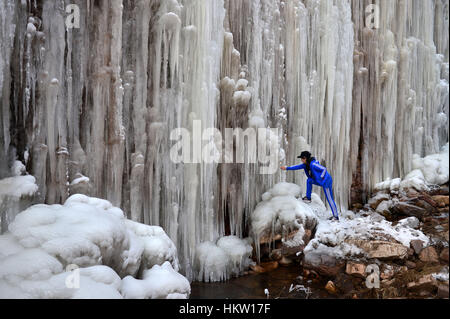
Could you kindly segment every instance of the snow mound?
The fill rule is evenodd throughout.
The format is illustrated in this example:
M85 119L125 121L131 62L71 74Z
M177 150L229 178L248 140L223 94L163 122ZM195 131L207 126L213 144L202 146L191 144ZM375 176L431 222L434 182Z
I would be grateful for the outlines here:
M375 185L375 190L389 190L393 192L407 188L414 188L419 191L428 190L428 185L441 185L449 181L449 142L443 146L440 153L429 155L423 158L416 154L413 155L412 164L413 170L406 175L403 179L398 178L392 179L388 179Z
M122 294L125 298L140 299L171 299L175 298L180 299L187 299L190 294L190 285L187 279L173 269L171 263L165 261L161 266L157 265L153 266L151 269L144 272L143 280L136 279L131 276L127 276L122 280L122 284L120 290Z
M218 240L216 244L212 242L206 242L200 243L197 247L194 261L194 265L196 270L196 279L200 281L211 282L224 281L228 279L232 276L239 276L252 262L250 258L252 253L252 249L248 239L241 239L235 236L224 236Z
M122 210L114 206L108 201L77 194L68 198L64 205L34 205L17 215L15 220L9 225L9 231L0 237L0 297L9 298L121 298L122 277L130 278L143 274L145 281L154 281L154 277L146 279L146 271L167 263L160 275L169 273L170 277L178 278L180 290L169 291L171 298L185 296L191 293L185 289L185 278L177 273L179 266L176 247L161 227L144 225L126 219ZM151 283L142 298L165 295L165 288ZM77 287L68 287L67 280L70 275L77 276ZM134 294L129 288L126 296ZM177 276L166 270L168 266ZM159 281L166 280L160 277Z

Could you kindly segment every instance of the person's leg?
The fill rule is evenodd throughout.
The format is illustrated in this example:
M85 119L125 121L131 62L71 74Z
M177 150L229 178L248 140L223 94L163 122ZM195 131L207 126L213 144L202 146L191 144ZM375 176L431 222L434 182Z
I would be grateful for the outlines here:
M337 218L339 218L338 214L338 210L334 200L332 189L332 182L328 183L323 187L327 200L332 211L333 216Z
M307 181L307 190L306 195L307 199L311 200L311 196L312 190L313 180L312 178L308 178Z

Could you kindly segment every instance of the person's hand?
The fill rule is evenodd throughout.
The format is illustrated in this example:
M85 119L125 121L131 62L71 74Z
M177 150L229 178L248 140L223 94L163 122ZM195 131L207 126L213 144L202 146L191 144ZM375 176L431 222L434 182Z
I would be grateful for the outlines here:
M286 166L282 166L280 167L282 170L286 170Z

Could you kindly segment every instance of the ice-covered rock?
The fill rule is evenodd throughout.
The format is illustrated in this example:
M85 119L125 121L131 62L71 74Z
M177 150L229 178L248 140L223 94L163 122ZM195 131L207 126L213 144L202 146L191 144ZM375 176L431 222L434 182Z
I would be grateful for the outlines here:
M14 219L17 214L31 203L32 196L37 192L38 188L35 177L30 175L21 175L24 171L24 167L22 163L16 160L13 170L17 176L8 177L0 180L0 222L1 226L0 230L0 234L6 232L9 224Z
M380 182L375 185L375 190L388 190L391 192L395 192L409 188L413 188L419 191L428 190L430 185L441 185L449 181L449 143L446 143L441 149L440 153L428 155L423 158L416 154L413 155L412 164L412 170L402 178L388 179L384 181Z
M125 298L132 299L187 299L189 296L191 291L189 281L183 276L173 269L171 263L167 261L161 265L154 265L152 268L145 271L142 280L136 279L131 276L127 276L122 280L122 284L120 288L121 293Z
M413 228L417 228L417 220L413 217L405 220L394 226L388 221L383 218L374 218L374 213L368 215L361 211L355 215L354 219L341 218L339 222L326 220L321 220L316 229L315 236L304 249L305 261L317 262L324 258L324 255L335 258L339 260L359 258L366 258L368 259L391 255L391 257L404 257L412 240L422 240L426 246L429 242L429 238L419 230Z
M282 182L277 184L262 195L262 200L255 208L250 217L250 232L254 240L258 261L260 257L259 245L261 241L266 242L270 242L277 234L285 237L292 232L296 230L297 234L289 240L293 241L290 246L303 244L302 238L306 230L313 230L317 224L319 216L323 216L326 210L324 205L316 194L312 194L312 204L307 204L297 198L300 194L301 190L299 186L295 184ZM269 238L269 240L263 240L263 238Z
M135 296L141 298L180 297L186 298L190 293L189 281L177 272L179 267L176 247L161 227L144 225L126 219L122 210L112 205L109 201L78 194L68 198L64 205L35 205L18 214L15 219L9 226L9 231L0 237L0 296L6 298L122 298L121 292L125 293L124 297ZM143 278L145 285L138 284L121 289L123 285L121 277L127 278L125 282L136 280L132 276ZM169 288L165 287L166 283L177 282ZM67 282L70 277L74 280L72 286ZM133 291L133 287L137 287L138 291Z

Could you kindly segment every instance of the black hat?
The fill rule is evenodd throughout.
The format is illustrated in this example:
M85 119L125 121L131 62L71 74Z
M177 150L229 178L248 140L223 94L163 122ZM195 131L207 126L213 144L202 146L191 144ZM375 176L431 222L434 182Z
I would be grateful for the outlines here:
M304 158L309 159L311 157L311 153L307 151L303 151L297 158Z

